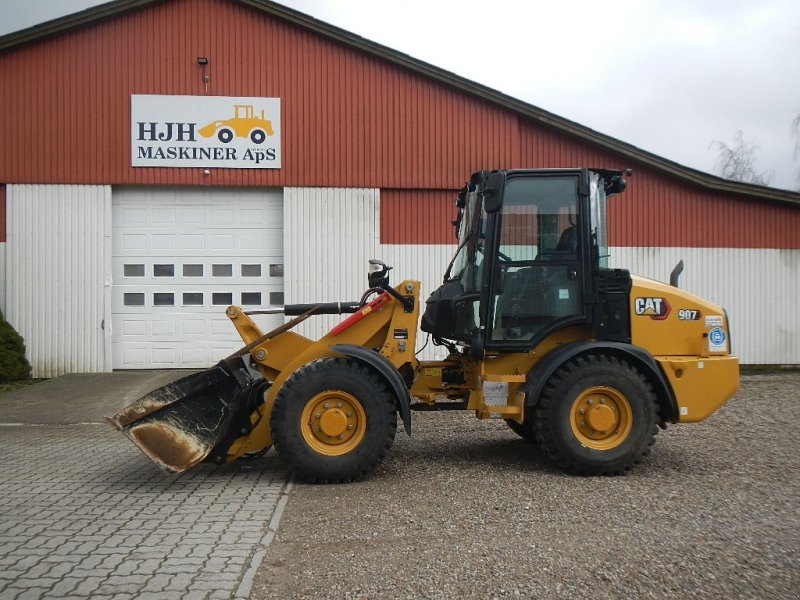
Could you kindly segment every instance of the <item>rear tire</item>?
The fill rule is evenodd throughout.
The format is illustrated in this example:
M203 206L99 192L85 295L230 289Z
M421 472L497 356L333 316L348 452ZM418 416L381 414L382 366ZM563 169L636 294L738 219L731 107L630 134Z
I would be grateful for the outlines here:
M327 358L315 361L298 369L285 382L276 396L271 415L271 426L273 442L277 452L300 478L310 483L336 483L347 482L362 478L378 466L386 456L393 442L396 430L396 411L394 403L382 379L373 371L355 360Z
M658 409L654 392L642 374L632 365L614 356L600 355L575 357L563 365L547 382L535 409L535 430L542 448L551 459L567 472L584 475L601 475L622 474L640 462L655 441L658 418Z

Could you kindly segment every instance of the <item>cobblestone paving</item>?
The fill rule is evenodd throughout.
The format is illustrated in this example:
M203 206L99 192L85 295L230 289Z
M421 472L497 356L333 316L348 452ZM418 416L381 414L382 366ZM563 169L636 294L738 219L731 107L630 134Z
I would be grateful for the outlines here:
M162 473L122 435L101 424L78 425L0 425L0 452L3 458L3 474L0 480L0 598L4 600L32 598L203 599L248 597L255 573L275 532L290 486L285 472L276 462L273 451L258 460L219 467L201 466L179 476Z

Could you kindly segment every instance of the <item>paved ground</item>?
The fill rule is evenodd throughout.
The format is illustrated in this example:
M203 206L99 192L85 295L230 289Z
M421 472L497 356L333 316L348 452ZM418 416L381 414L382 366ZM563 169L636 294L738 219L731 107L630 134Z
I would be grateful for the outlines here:
M286 473L270 454L256 462L220 467L202 466L182 476L163 474L123 436L102 423L102 416L111 414L131 400L177 377L175 372L119 373L109 375L65 376L0 396L0 453L3 457L3 475L0 481L0 599L23 598L220 598L247 597L256 571L276 528L289 492Z

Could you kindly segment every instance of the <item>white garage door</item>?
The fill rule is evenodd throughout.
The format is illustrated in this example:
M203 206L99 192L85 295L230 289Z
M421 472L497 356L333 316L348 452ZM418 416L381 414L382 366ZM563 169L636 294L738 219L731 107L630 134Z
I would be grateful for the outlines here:
M242 343L225 313L226 306L233 304L251 310L283 305L283 196L281 190L205 190L158 188L116 188L112 196L113 232L112 343L113 369L206 368L240 347ZM261 316L255 320L265 331L283 323L281 316Z

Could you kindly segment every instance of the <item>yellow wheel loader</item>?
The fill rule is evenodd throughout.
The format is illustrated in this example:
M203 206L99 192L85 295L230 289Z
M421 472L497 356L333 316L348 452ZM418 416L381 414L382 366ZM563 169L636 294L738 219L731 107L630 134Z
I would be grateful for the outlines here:
M537 442L554 463L571 474L622 474L636 465L649 452L659 425L704 420L729 399L739 387L738 359L731 355L728 319L722 308L677 288L678 267L668 285L634 276L625 270L608 268L606 200L626 187L623 171L562 169L476 172L456 197L458 247L441 284L428 298L420 321L420 283L411 279L390 287L388 266L371 260L368 289L359 301L285 306L282 312L294 318L266 335L243 310L230 306L226 312L246 346L208 371L191 375L148 394L108 419L159 466L177 473L201 462L224 463L265 452L271 445L299 477L309 482L345 482L364 477L382 461L393 443L398 415L407 434L411 433L411 410L470 410L480 419L500 418L522 437ZM321 314L349 314L325 336L315 342L290 330L303 320ZM423 362L416 357L418 327L447 352L445 360Z

